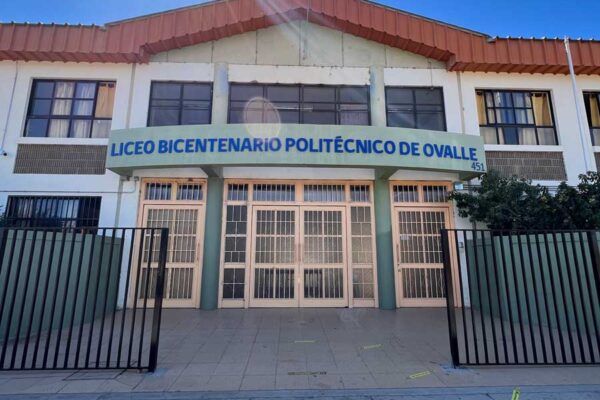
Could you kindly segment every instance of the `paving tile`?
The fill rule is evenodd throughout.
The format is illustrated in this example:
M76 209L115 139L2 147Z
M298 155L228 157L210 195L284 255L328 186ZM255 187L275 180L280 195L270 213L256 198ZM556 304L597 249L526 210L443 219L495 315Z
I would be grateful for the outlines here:
M249 375L247 374L243 377L241 385L240 390L271 390L275 388L276 375Z
M208 376L212 375L219 364L215 363L189 363L183 370L179 376L192 376L203 375Z
M192 376L188 375L182 375L170 386L169 391L200 391L207 390L210 376L206 375L196 375Z
M104 390L103 386L105 385L108 380L95 380L87 379L85 380L79 380L67 381L65 385L61 388L60 393L94 393L99 392Z
M222 391L239 390L242 380L242 375L215 375L210 377L206 385L206 390L215 391Z
M275 385L276 389L308 389L309 387L308 380L308 376L304 375L276 375L276 381Z
M230 363L220 362L213 373L215 375L243 375L246 368L246 362L240 363Z
M372 388L377 387L376 382L371 374L342 374L341 377L344 388L350 388L354 389L361 388Z
M311 389L341 389L344 387L341 374L326 374L322 375L318 374L319 375L308 375L308 384Z
M178 376L157 376L147 375L134 389L134 391L149 392L160 392L169 390L171 386L178 378Z

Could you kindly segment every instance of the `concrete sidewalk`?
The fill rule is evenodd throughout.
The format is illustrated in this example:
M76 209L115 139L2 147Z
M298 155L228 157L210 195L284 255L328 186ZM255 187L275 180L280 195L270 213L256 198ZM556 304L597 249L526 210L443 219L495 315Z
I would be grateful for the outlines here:
M77 399L86 400L188 400L194 399L199 400L277 400L324 399L377 400L512 400L514 388L508 387L473 387L469 388L429 388L407 389L368 389L340 390L247 391L237 392L204 392L152 393L114 393L34 395L22 395L0 396L0 400L8 399L21 400L36 400L40 399L59 400ZM520 392L519 400L589 400L600 399L600 385L565 385L561 386L528 386L519 388Z

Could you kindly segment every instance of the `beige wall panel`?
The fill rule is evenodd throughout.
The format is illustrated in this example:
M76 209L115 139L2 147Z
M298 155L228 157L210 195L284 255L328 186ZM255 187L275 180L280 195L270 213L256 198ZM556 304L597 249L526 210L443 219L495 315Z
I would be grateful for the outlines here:
M300 22L293 22L280 25L265 29L257 30L257 64L272 65L299 65L300 61Z

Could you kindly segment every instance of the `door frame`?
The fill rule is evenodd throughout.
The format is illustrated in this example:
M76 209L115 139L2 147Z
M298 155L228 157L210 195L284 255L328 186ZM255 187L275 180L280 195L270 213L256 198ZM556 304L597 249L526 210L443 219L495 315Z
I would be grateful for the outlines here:
M397 212L401 210L410 211L444 211L446 216L446 229L453 229L455 225L454 216L453 212L454 208L453 202L449 201L443 202L426 202L422 201L423 195L423 186L445 186L448 192L452 189L452 183L448 181L418 180L409 181L403 180L390 180L389 184L390 199L392 218L392 230L394 269L394 277L396 301L396 307L442 307L446 306L446 298L438 299L402 299L403 291L402 278L399 269L399 242L398 221ZM394 186L399 185L418 186L418 202L394 202ZM454 246L452 241L450 247L453 252ZM452 267L454 271L456 267L454 262ZM453 273L456 281L457 274ZM458 282L454 282L455 288Z
M250 248L248 272L248 307L270 307L277 308L281 307L294 308L299 306L300 293L298 286L298 282L300 270L300 254L299 256L300 247L297 242L299 234L300 219L299 217L300 211L298 206L289 205L280 205L276 206L254 206L251 210L252 214L250 230ZM294 280L293 284L294 290L294 299L255 299L253 295L253 290L255 282L255 278L253 269L256 264L254 259L256 255L256 218L256 213L261 210L270 211L294 211L295 218L294 235L296 239L294 243L294 259L293 263L294 269Z
M145 177L140 180L139 195L137 214L137 227L144 227L144 223L149 208L155 207L175 209L198 209L196 247L194 264L194 276L192 284L192 298L188 300L170 299L163 297L163 308L200 308L201 287L203 268L202 262L203 258L204 236L205 227L206 195L208 190L206 178L157 178ZM146 183L172 183L171 200L145 200L146 188ZM187 200L176 200L177 184L198 184L202 186L202 199L193 201ZM137 268L132 268L130 279L129 292L127 296L127 304L131 308L135 301L135 288L132 284L137 283ZM130 245L134 246L133 259L137 261L143 254L139 254L141 235L140 233ZM170 283L165 280L164 293L166 294ZM150 307L154 305L154 300L149 298L147 302ZM167 247L171 249L172 243L170 239ZM166 273L165 279L169 278Z

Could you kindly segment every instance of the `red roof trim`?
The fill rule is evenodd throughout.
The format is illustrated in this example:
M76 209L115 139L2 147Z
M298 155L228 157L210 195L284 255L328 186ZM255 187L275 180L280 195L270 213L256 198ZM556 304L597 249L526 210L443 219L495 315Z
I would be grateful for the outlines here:
M362 0L223 0L113 23L104 26L22 24L10 23L0 24L0 60L103 62L128 63L147 63L152 54L218 39L291 21L304 20L444 62L450 71L520 72L535 73L569 73L562 39L493 39L481 34ZM583 74L600 74L600 41L571 41L571 50L576 73Z

